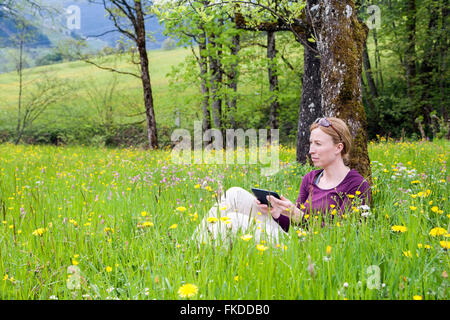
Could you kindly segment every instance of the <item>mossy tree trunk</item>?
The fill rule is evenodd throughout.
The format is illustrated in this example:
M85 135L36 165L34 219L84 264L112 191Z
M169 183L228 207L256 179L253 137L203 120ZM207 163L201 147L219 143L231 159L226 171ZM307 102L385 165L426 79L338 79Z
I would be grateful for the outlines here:
M318 36L317 43L320 54L321 89L322 108L325 116L342 118L347 124L353 137L353 144L350 156L349 166L355 169L371 182L370 162L367 147L367 126L366 115L362 101L361 81L363 46L368 34L368 28L357 19L354 1L348 0L323 0L320 5L320 21L317 30Z

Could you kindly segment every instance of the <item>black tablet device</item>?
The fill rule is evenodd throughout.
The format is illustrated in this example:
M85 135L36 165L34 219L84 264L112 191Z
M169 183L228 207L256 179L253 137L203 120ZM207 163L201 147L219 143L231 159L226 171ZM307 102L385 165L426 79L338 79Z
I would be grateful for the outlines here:
M281 199L279 195L276 192L262 189L252 188L251 190L258 200L263 204L270 206L266 198L266 196L271 195L277 198L277 199Z

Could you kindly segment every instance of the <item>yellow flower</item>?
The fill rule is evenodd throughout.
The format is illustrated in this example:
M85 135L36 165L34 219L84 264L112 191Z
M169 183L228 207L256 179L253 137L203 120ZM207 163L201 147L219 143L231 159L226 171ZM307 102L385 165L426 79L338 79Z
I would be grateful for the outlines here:
M38 236L42 236L46 231L46 229L44 228L39 228L32 232L33 235Z
M439 210L440 209L436 206L433 206L431 209L431 211L437 213Z
M8 278L8 274L5 274L4 278L3 276L3 280L7 280Z
M411 181L411 184L418 184L421 182L418 180L413 180L415 181Z
M239 279L240 279L238 275L237 274L234 278L235 281L239 281Z
M447 232L444 228L438 227L431 229L429 233L429 235L433 236L434 237L447 234Z
M193 187L196 189L200 188L200 184L197 184Z
M214 217L208 217L207 219L208 223L214 223L218 221L218 218Z
M108 272L112 272L112 267L108 266L105 268L106 272L110 273Z
M72 260L72 264L76 266L77 264L78 266L78 261L73 259Z
M391 230L395 232L405 232L407 231L407 227L398 225L395 225L391 227Z
M246 235L242 235L241 238L241 239L245 241L250 241L248 240L252 239L252 235L248 234L244 234Z
M176 229L177 228L177 224L174 224L170 226L169 229Z
M410 250L406 251L402 251L404 256L408 257L409 258L413 257L412 256L412 254Z
M152 222L146 221L142 223L142 226L143 228L148 227L154 226L154 224Z
M146 211L142 211L141 214L141 216L145 217L146 215L147 217L147 212Z
M190 298L195 296L198 292L198 288L196 285L192 284L186 284L182 286L181 286L178 291L178 295L182 298Z
M227 206L224 206L220 208L221 211L225 211L227 208Z
M410 206L410 208L413 212L414 211L418 208L414 206Z
M256 247L257 250L261 252L263 252L268 249L268 247L261 244L257 244Z
M328 245L326 248L326 254L329 255L331 254L332 247Z
M355 194L356 195L360 195L362 193L360 191L356 191Z
M423 299L422 296L418 295L414 295L413 298L413 300L422 300Z
M178 207L175 209L180 212L185 212L186 210L186 208L182 206Z
M440 243L441 247L445 249L449 249L450 247L450 241L440 241Z

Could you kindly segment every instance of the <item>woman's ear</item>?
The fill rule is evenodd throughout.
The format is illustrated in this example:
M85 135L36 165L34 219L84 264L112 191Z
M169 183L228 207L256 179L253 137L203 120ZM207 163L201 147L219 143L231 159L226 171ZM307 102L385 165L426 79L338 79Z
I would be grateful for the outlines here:
M337 149L338 153L341 153L343 151L344 147L343 143L341 142L340 141L337 145Z

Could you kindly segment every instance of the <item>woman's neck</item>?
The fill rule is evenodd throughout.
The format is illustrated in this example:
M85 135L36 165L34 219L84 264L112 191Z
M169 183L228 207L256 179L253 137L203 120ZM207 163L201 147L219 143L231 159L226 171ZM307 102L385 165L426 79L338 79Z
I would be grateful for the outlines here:
M327 183L328 184L333 184L341 182L343 180L350 170L350 168L345 165L342 160L343 159L339 159L339 160L323 168L324 169L322 177Z

